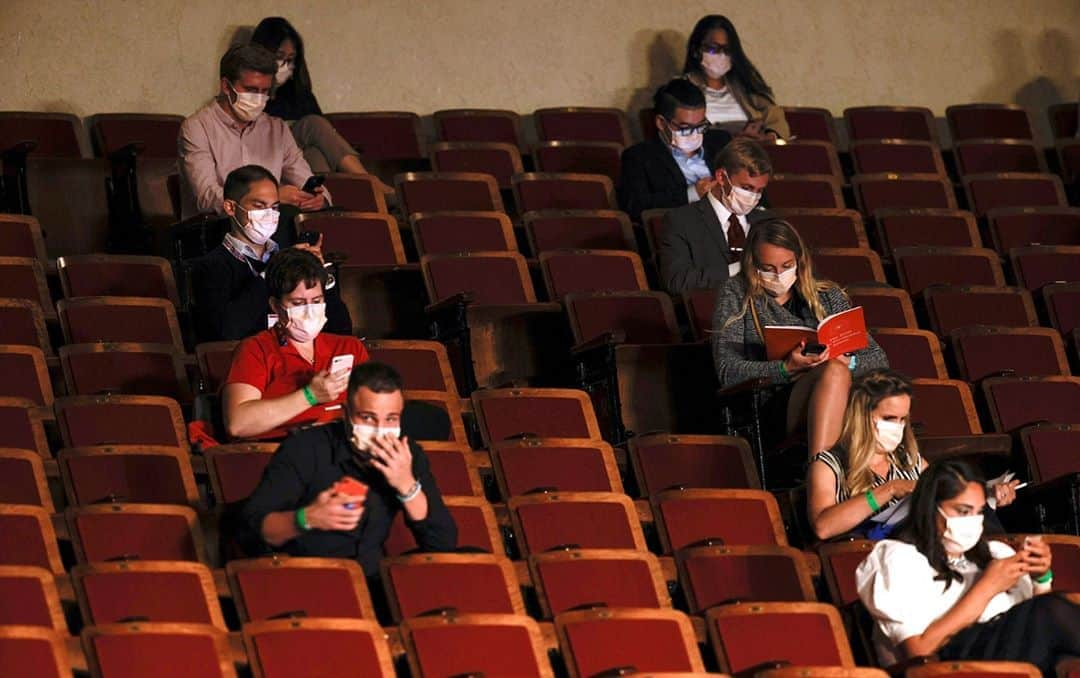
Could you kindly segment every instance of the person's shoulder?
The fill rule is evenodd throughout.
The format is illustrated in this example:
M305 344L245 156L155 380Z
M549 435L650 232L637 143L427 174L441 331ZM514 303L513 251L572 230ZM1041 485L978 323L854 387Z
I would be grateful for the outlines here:
M623 151L622 158L624 162L643 161L651 157L658 156L667 149L655 139L646 139L646 140L636 143L628 147Z
M820 451L813 457L812 462L821 462L833 469L842 469L844 465L842 461L845 455L841 454L839 450L828 449Z
M274 331L270 329L266 329L246 338L242 340L237 348L237 354L264 356L274 351L278 348L278 342Z
M703 210L707 208L711 209L707 197L703 199L677 207L670 209L666 214L666 218L672 223L688 224L695 223L704 223Z
M334 352L335 355L342 353L352 353L358 355L367 351L362 341L355 336L322 332L317 336L317 341Z
M717 293L718 299L727 298L736 298L740 300L745 296L747 289L746 282L741 274L739 275L731 276L724 280L717 289Z
M326 424L303 427L292 431L282 442L275 454L285 458L299 457L309 462L312 451L319 449L332 450L337 441L344 440L344 430L341 421L334 421Z
M217 105L216 100L212 100L199 108L181 122L181 131L189 129L195 126L203 126L207 120L214 115L213 107Z
M864 563L874 562L880 567L908 567L918 565L924 565L928 563L927 559L917 548L914 544L896 539L885 539L876 543Z

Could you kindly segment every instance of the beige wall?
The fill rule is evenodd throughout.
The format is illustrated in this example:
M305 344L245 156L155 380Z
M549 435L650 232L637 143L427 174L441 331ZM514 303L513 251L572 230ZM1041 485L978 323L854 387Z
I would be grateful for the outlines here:
M236 31L267 15L285 13L305 38L315 89L325 110L402 109L427 114L440 108L467 106L509 108L525 113L542 106L580 104L639 109L653 90L680 67L685 40L696 19L708 11L726 11L738 27L748 51L784 105L823 106L838 115L844 107L863 104L906 104L928 106L940 116L949 103L982 101L1015 102L1039 109L1060 100L1075 100L1080 92L1080 3L1076 0L941 0L842 0L725 3L641 0L450 0L410 3L387 0L324 0L302 3L213 0L0 0L0 36L5 51L0 75L0 108L74 112L82 116L109 111L190 113L216 91L217 60Z

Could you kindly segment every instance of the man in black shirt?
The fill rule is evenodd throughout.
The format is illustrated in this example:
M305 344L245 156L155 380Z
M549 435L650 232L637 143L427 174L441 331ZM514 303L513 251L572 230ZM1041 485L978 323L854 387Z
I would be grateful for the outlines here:
M265 544L293 555L357 559L368 577L377 575L384 543L397 512L405 511L405 522L423 551L454 551L458 530L444 503L422 448L399 434L403 399L401 378L391 366L369 361L354 368L349 380L344 420L300 431L287 438L273 456L261 480L242 510L243 524Z
M223 210L230 221L230 230L221 244L191 264L191 284L194 302L192 313L197 342L204 342L243 339L267 328L269 309L267 288L262 276L270 257L282 246L291 245L296 239L284 231L293 227L279 224L278 182L271 172L257 165L246 165L230 172L225 181ZM324 331L334 334L352 335L351 318L336 289L330 287L327 291L327 323ZM310 250L322 259L318 244L298 243L292 246Z

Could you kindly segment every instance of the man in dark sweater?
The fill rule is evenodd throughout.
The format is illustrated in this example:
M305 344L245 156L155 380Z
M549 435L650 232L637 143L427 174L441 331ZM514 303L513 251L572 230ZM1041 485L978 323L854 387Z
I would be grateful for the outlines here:
M202 342L243 339L267 328L270 314L267 289L263 274L270 257L280 248L274 237L278 227L278 183L271 171L256 165L246 165L230 172L225 181L223 210L232 223L223 243L192 263L190 274L193 297L192 314L197 341ZM334 287L327 290L327 323L323 331L335 334L352 335L352 326L348 311ZM321 259L321 252L317 244L298 243L295 247L309 250Z

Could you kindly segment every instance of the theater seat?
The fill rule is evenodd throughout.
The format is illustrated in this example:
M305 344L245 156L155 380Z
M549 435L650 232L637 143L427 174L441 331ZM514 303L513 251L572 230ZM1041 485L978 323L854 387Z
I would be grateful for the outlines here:
M538 108L533 114L539 138L543 141L597 141L617 143L625 147L631 142L624 112L615 108L581 107Z
M13 625L31 626L66 634L67 626L57 589L56 576L47 569L33 566L9 565L0 565L0 618L0 630ZM0 650L0 664L8 671L12 665L8 657L6 662L4 651ZM4 644L4 640L0 638L0 649Z
M66 638L66 630L60 631L34 626L22 625L2 625L0 629L0 664L14 676L33 676L37 678L67 678L72 675L72 671L65 642Z
M744 438L727 436L687 435L664 433L653 433L632 437L629 442L629 455L641 498L647 498L661 491L675 487L729 489L759 489L761 485L750 447Z
M1075 454L1080 447L1080 424L1036 424L1020 429L1019 435L1034 482L1045 482L1073 473L1080 473L1080 455Z
M844 109L843 115L851 140L875 139L908 139L938 143L936 127L933 113L927 108L903 106L860 106Z
M556 249L584 249L637 250L631 222L625 213L617 210L540 210L523 213L522 218L533 254L537 254Z
M918 328L910 295L904 290L877 284L853 285L844 286L853 307L854 305L863 307L866 323L869 328L878 327L903 328L914 329Z
M148 504L169 504L199 506L200 500L188 450L179 448L147 445L101 445L62 449L58 454L58 464L69 506L76 506L106 502L132 502Z
M431 554L425 553L383 559L380 570L383 585L386 590L392 616L395 622L452 610L458 614L524 614L525 609L512 563L506 557L489 554Z
M406 259L396 219L388 214L375 212L300 213L295 220L297 232L311 231L322 235L322 252L344 255L344 262L351 266L393 266L405 264Z
M1052 376L1048 377L988 377L982 383L982 390L991 414L995 430L1002 433L1009 433L1029 424L1044 422L1063 424L1080 424L1080 377Z
M131 255L86 254L79 256L62 256L56 261L65 298L92 296L124 296L161 298L171 301L175 307L180 307L176 283L171 266L165 258Z
M314 676L335 675L346 671L365 676L391 678L395 676L393 660L384 630L374 620L340 619L282 619L248 622L242 628L244 644L254 675L264 677L309 675Z
M82 644L89 666L94 667L93 673L100 676L174 678L201 676L208 678L236 678L227 632L206 624L176 624L164 622L140 622L133 622L87 626L82 633Z
M978 326L956 329L951 334L950 343L959 368L959 376L970 382L976 382L986 377L1005 373L1023 377L1030 376L1069 376L1070 372L1060 334L1051 328L1010 328Z
M494 177L500 190L507 190L511 188L511 177L523 172L522 158L519 149L515 144L493 142L439 142L431 146L429 151L432 167L435 172L463 172L487 174Z
M56 534L49 513L46 509L39 506L8 504L0 504L0 565L14 565L39 567L47 570L56 575L63 574L64 569L60 556Z
M262 476L263 472L278 444L274 443L239 443L209 447L202 452L206 459L206 467L216 505L223 505L243 501L253 492Z
M776 500L769 492L758 490L730 489L675 489L663 491L653 496L651 503L664 553L674 553L688 546L709 545L787 545L787 539Z
M798 666L837 666L851 667L855 664L837 608L827 604L810 602L767 602L763 603L743 603L717 607L706 611L706 624L710 643L720 669L727 672L736 673L765 662L783 661Z
M785 546L698 546L681 549L676 557L680 580L685 592L691 613L700 614L715 606L741 602L815 602L816 597L805 557L801 551Z
M152 562L125 561L79 565L72 570L72 579L78 599L83 621L86 625L115 623L140 618L154 622L165 622L207 624L224 631L226 627L218 600L212 572L204 564L188 562Z
M527 438L523 440L512 440L495 443L489 447L494 472L502 497L508 498L544 490L563 492L624 492L611 446L600 440Z
M517 244L510 218L502 212L488 211L462 211L416 212L411 215L410 220L413 238L419 255L490 251L517 251Z
M165 560L207 562L202 534L195 511L187 506L148 504L116 503L67 508L66 514L67 524L79 563L96 563L120 558L146 560Z
M575 609L601 605L610 608L670 608L671 601L660 565L655 555L650 553L618 549L568 549L533 554L528 558L529 570L533 584L536 588L544 619Z
M870 333L885 352L889 360L890 368L912 378L946 379L948 378L939 338L929 331L903 328L871 328Z
M684 613L673 610L611 609L598 609L565 612L555 617L555 630L567 664L569 675L573 678L606 674L610 671L632 667L632 672L703 672L704 668L690 621Z
M552 672L547 659L541 634L536 622L526 616L497 614L480 614L476 615L453 615L408 619L401 626L402 643L405 647L411 676L511 675L525 677L551 678Z
M499 554L504 553L504 546L495 514L490 503L482 497L446 496L444 502L457 527L458 532L457 549ZM399 556L417 548L417 544L412 534L405 525L404 512L400 512L392 524L384 544L385 556Z
M589 396L581 391L570 389L552 389L514 388L510 389L490 389L475 391L472 396L472 403L484 444L489 445L519 436L545 438L580 438L596 440L600 438L599 426Z
M1026 289L1015 287L1000 287L980 285L934 285L924 288L923 295L931 329L941 337L947 337L956 329L977 325L990 325L1002 327L1033 327L1038 324L1034 305L1030 294Z
M935 662L909 668L905 674L906 678L935 678L941 676L949 676L953 678L1008 678L1017 677L1038 678L1043 675L1036 666L1027 663L1002 661L966 661L962 662Z
M597 174L532 172L515 175L512 180L515 203L519 212L523 213L531 211L554 209L602 210L617 209L613 182L609 177Z
M374 620L375 616L363 572L355 561L349 559L304 557L292 557L281 554L265 558L233 560L226 564L226 574L241 620L248 622L291 616L364 619Z
M35 450L10 448L0 448L0 504L17 504L41 507L51 514L54 510L53 503L49 489L42 457Z
M483 173L443 172L414 172L397 175L394 181L402 213L410 217L413 213L457 210L504 211L503 204L495 178Z
M633 503L626 494L600 492L542 493L511 497L507 504L519 548L523 556L567 547L586 548L646 550L645 542Z

